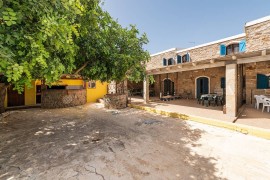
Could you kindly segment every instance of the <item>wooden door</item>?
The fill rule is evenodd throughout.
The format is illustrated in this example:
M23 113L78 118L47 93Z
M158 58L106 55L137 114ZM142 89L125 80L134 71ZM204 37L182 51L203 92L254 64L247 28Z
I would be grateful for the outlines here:
M21 106L25 105L25 98L24 93L23 91L20 95L17 90L13 90L13 88L11 85L7 90L7 97L8 103L8 107L17 106Z
M199 77L201 78L198 78L196 83L197 85L197 98L199 98L202 96L200 95L207 94L209 93L209 82L208 78L204 77Z
M164 82L164 95L174 95L174 82L173 82L169 79L165 79Z

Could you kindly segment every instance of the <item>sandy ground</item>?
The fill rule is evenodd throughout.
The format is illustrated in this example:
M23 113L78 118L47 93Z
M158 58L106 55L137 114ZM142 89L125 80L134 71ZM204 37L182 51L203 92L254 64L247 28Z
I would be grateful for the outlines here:
M270 179L270 141L249 136L226 130L192 122L188 122L161 116L134 109L114 110L105 110L97 104L92 104L79 107L52 110L32 109L12 113L0 122L0 179L126 179L232 179Z

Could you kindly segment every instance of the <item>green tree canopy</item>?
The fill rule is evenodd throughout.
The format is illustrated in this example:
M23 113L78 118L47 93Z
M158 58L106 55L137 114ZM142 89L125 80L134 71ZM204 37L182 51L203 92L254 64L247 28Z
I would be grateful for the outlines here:
M4 0L0 0L0 70L1 82L14 85L15 89L22 91L25 84L30 86L31 81L36 79L45 80L47 84L57 81L63 74L79 74L86 78L103 81L120 80L127 78L134 81L140 81L144 73L145 69L144 64L149 58L149 53L142 48L148 41L145 34L141 35L135 26L124 28L105 11L102 9L100 0Z

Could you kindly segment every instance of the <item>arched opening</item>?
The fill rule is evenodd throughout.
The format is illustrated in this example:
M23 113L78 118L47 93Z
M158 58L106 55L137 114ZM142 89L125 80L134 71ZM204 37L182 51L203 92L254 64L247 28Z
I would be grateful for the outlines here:
M165 79L164 82L164 95L174 95L174 82L169 79Z
M209 78L207 77L198 77L196 80L196 98L202 97L200 96L204 94L209 94L210 87Z

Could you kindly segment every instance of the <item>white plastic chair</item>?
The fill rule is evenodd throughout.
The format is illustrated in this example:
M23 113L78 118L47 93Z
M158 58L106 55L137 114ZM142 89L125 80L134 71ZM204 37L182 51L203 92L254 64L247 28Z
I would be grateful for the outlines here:
M264 98L263 101L263 105L262 112L264 112L264 108L267 107L267 112L270 112L270 98Z
M264 98L262 96L258 95L254 95L255 99L256 99L255 106L256 109L259 109L260 104L263 104L264 101L263 100Z

